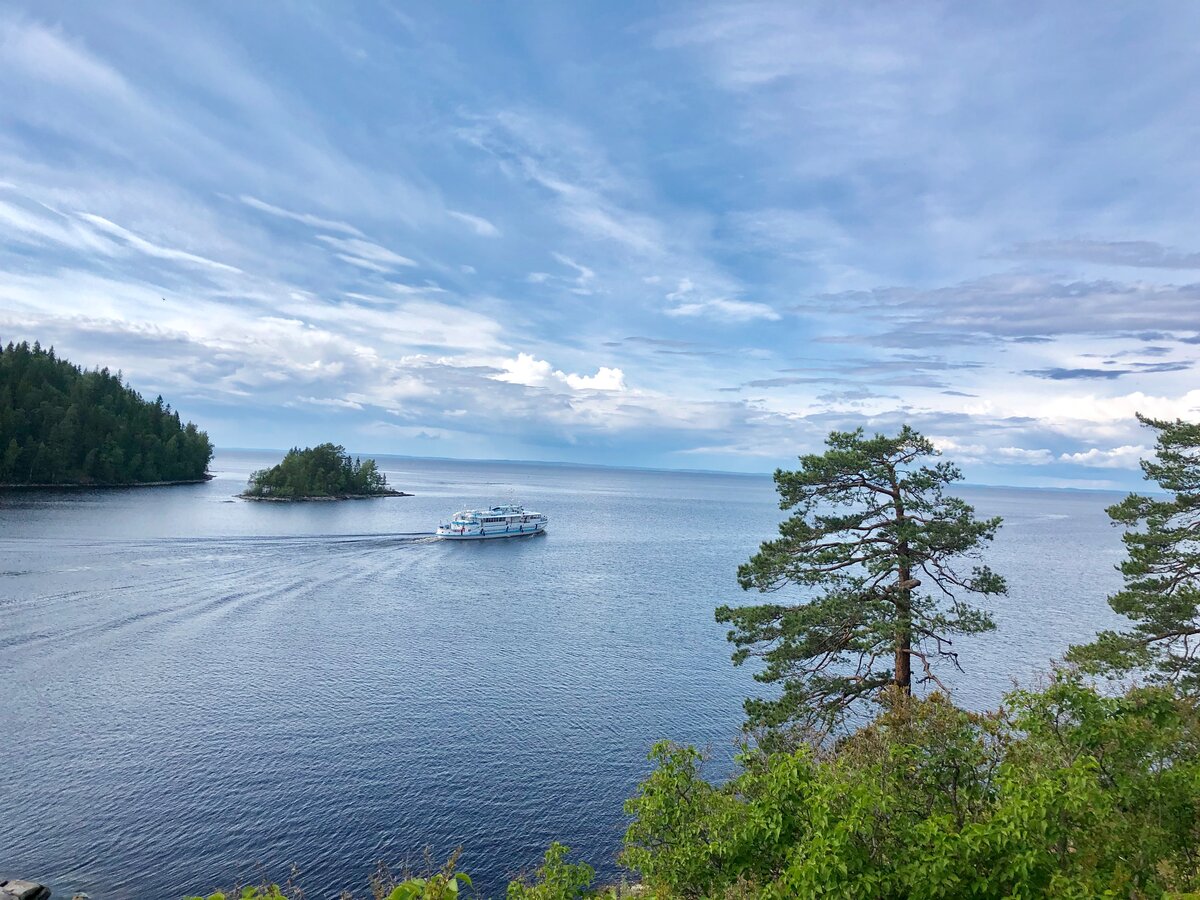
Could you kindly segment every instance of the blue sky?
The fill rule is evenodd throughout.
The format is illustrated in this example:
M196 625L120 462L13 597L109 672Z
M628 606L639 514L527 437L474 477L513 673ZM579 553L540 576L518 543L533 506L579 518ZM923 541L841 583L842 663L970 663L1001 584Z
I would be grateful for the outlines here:
M143 394L163 394L223 446L281 447L330 439L367 452L766 471L818 446L830 428L892 429L907 421L932 437L975 481L1073 487L1133 486L1149 440L1133 413L1197 418L1200 402L1194 367L1200 346L1200 53L1200 6L1193 3L646 3L77 3L8 1L0 13L0 337L50 342L76 362L120 368Z

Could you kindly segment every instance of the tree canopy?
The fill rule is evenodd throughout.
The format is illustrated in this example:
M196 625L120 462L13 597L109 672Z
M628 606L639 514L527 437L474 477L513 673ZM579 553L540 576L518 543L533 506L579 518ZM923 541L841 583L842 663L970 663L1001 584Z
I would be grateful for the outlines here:
M106 368L88 371L56 356L53 348L13 342L0 349L0 484L127 484L145 482L197 480L204 477L213 452L207 434L190 422L184 425L179 416L161 397L150 403Z
M1072 648L1069 657L1092 671L1118 676L1138 668L1154 679L1174 681L1190 691L1200 687L1200 423L1159 420L1138 415L1140 421L1157 432L1155 459L1140 462L1146 479L1157 483L1167 497L1132 494L1106 511L1114 523L1128 527L1123 537L1128 556L1118 567L1124 577L1124 588L1108 599L1111 607L1134 622L1131 632L1102 632L1093 644Z
M746 753L734 778L719 786L704 780L698 751L661 742L650 755L657 767L625 806L631 818L621 862L641 875L645 898L681 898L997 898L1194 897L1200 878L1196 837L1200 825L1200 713L1194 703L1160 687L1135 688L1120 696L1104 696L1072 675L1060 674L1043 690L1010 693L1002 710L981 715L957 709L939 692L923 700L891 691L892 706L876 721L823 755L806 746L786 752Z
M280 463L268 469L256 471L252 474L243 497L262 499L295 499L361 496L378 496L395 495L400 493L389 488L384 474L379 471L374 460L351 459L344 447L330 443L324 443L315 447L302 449L292 448Z
M735 665L754 657L765 663L756 680L783 686L777 698L747 700L748 727L797 728L805 738L826 733L860 700L870 700L889 684L910 693L914 658L919 666L918 683L938 682L933 665L940 659L959 664L951 638L994 628L987 613L964 602L964 594L996 595L1006 592L1005 581L982 564L963 571L962 561L978 560L981 547L993 538L1001 519L977 520L971 506L943 491L962 476L950 462L922 463L939 455L928 439L906 426L896 436L865 436L863 430L830 433L826 453L801 456L799 470L774 473L782 509L796 512L779 526L780 538L766 542L738 572L741 587L771 594L789 588L791 601L717 609L717 620L730 623Z

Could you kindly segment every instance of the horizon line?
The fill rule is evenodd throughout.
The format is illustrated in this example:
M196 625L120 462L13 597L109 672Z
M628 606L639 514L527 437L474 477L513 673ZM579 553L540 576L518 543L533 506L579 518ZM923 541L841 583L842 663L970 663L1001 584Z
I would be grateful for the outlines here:
M603 469L622 471L631 471L732 476L758 478L772 478L774 472L754 472L714 469L676 468L563 461L524 459L467 457L428 456L370 451L351 451L347 449L348 454L358 457L365 456L426 461L467 463L500 463L521 465ZM1108 488L1022 485L1000 482L990 483L965 480L959 483L962 487L977 488L1003 488L1024 490L1121 494L1131 493L1130 489L1115 487ZM214 451L286 454L292 448L218 447L214 446Z

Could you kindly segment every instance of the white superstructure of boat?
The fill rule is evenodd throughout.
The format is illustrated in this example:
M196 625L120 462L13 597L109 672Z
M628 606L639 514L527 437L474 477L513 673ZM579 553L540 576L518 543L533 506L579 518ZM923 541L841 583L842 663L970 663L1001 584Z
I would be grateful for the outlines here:
M450 522L437 526L436 536L450 540L476 540L528 536L544 532L549 519L543 514L512 504L488 509L464 510L456 513Z

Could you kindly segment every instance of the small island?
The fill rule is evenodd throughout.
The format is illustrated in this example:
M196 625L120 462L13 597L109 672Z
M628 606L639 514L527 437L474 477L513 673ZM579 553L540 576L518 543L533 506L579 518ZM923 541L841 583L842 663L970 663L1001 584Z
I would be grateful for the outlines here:
M149 402L124 382L120 371L114 375L106 368L86 370L56 355L53 347L12 342L0 347L0 487L41 488L142 486L193 483L209 480L207 469L214 450L206 433L190 422L184 423L161 396Z
M280 463L270 468L252 473L246 490L238 496L250 500L279 501L340 500L410 495L388 487L386 476L379 471L374 460L351 459L343 446L324 442L316 447L302 449L292 448Z

